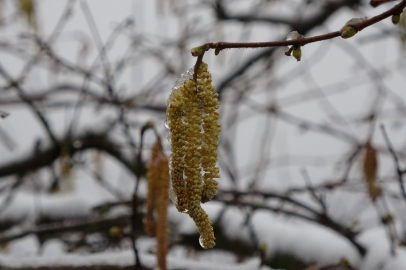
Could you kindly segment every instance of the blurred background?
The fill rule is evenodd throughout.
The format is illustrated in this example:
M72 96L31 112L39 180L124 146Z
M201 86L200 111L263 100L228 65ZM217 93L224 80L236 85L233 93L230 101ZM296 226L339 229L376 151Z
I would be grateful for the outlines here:
M143 148L140 152L141 130L151 120L162 140L166 155L170 156L170 144L166 139L168 132L164 125L167 99L176 80L195 64L196 58L191 57L190 49L208 42L252 42L285 40L290 31L295 30L306 37L337 31L351 18L377 15L391 8L397 0L372 9L368 1L354 0L153 0L0 0L0 184L0 267L18 269L37 267L44 269L98 268L105 269L133 268L134 258L132 243L134 238L142 268L156 269L156 240L145 235L142 223L147 186L145 175L155 137L151 130L143 132ZM406 16L402 16L399 25L394 26L389 18L367 28L349 40L339 38L306 45L302 49L302 61L285 56L286 48L224 50L217 56L210 50L204 57L219 95L222 130L218 148L220 175L218 196L203 206L214 226L217 247L206 251L199 246L197 227L189 216L178 212L171 202L168 208L169 232L168 269L304 269L314 265L320 269L406 269L406 197L402 180L406 162L406 75ZM377 159L376 176L366 182L365 175L369 167L367 151ZM138 180L137 203L134 210L131 201ZM129 238L133 216L138 228ZM111 233L114 226L121 233Z

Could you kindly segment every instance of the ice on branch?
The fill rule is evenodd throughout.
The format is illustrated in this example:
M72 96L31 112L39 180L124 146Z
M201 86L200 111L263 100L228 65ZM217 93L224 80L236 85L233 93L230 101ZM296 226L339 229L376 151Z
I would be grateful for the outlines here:
M367 17L362 17L364 18L354 18L346 22L346 24L340 29L341 37L345 39L353 37L358 31L357 24L368 19Z
M288 41L291 40L296 40L303 37L303 36L296 31L291 31L287 36L286 40ZM290 48L293 46L287 46Z
M349 25L351 26L363 21L369 19L366 16L362 18L353 18L350 20L346 22L345 26Z
M287 39L285 40L294 40L302 36L303 35L301 35L296 31L292 31L287 35Z
M287 56L291 56L292 51L293 52L293 56L299 61L301 60L302 53L301 51L301 47L297 45L294 46L290 45L292 46L287 46L289 47L289 51L285 53ZM296 31L291 31L287 36L287 41L291 40L295 40L303 38L303 36Z

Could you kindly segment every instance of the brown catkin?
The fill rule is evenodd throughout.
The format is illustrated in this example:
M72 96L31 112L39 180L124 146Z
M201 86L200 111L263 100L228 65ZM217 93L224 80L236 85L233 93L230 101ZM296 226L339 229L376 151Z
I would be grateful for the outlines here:
M150 163L148 169L147 175L148 187L148 191L146 203L146 211L144 219L144 227L146 232L150 237L154 237L156 234L156 222L154 218L154 212L156 208L157 200L159 195L158 193L158 189L160 174L160 168L159 168L161 156L160 142L159 141L153 146L152 150Z
M169 199L168 191L169 187L169 163L167 158L164 155L161 160L160 166L161 172L160 179L159 192L157 206L157 210L158 218L156 238L157 238L157 254L158 266L160 270L166 270L166 257L168 250L168 231L167 210Z
M376 150L373 148L370 142L368 142L365 146L365 154L363 170L364 174L364 177L367 183L369 196L374 200L380 196L381 194L380 188L377 185L376 181L377 167L378 167L377 154Z
M147 175L148 185L148 195L146 203L147 209L144 221L145 230L150 237L156 236L157 240L157 253L158 268L161 270L166 270L166 257L168 249L168 241L167 239L168 233L167 210L169 198L168 192L169 186L169 164L168 160L163 154L160 139L155 144L152 150L151 159L149 166ZM157 212L157 221L155 221L154 212Z

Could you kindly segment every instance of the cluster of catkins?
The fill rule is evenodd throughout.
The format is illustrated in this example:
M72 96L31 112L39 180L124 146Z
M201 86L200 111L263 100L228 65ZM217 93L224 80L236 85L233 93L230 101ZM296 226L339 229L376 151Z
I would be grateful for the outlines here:
M172 149L171 160L171 184L176 197L176 206L179 212L187 213L195 222L201 236L201 244L203 248L212 248L215 244L215 239L211 222L200 204L211 200L218 190L218 183L213 178L219 178L219 169L216 165L217 161L217 149L220 130L219 120L220 114L216 111L219 107L218 94L213 94L215 89L212 85L211 76L207 69L207 64L203 62L199 68L196 81L191 77L173 90L167 104L167 116L168 124L171 134L171 145Z
M157 238L157 254L158 266L160 270L166 270L166 256L168 249L167 236L168 232L167 225L167 209L169 198L168 192L169 186L169 164L168 159L164 156L160 140L158 140L155 144L152 150L151 160L149 166L147 175L148 185L148 194L146 204L146 213L144 219L144 225L146 232L149 236ZM158 215L154 215L155 210ZM153 217L157 216L157 220Z

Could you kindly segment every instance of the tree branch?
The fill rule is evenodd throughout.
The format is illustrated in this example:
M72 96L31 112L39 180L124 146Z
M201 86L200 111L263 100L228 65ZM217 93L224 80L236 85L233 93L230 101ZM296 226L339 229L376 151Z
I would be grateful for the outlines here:
M331 229L335 231L350 241L355 247L363 257L366 253L366 248L356 241L355 238L358 233L336 222L325 212L321 213L304 204L286 196L280 195L274 193L264 192L252 192L248 193L244 192L228 191L221 191L215 196L214 200L222 202L228 205L245 206L249 207L253 210L262 209L271 211L277 213L281 213L316 223L322 225ZM262 204L253 203L241 201L244 196L251 196L254 195L259 195L265 198L277 198L282 200L282 201L291 203L301 208L311 212L314 216L310 216L298 213L294 211L283 209L280 207L275 207ZM221 198L225 194L233 195L233 198Z
M44 151L40 151L25 159L0 167L0 177L17 174L20 175L51 165L55 160L59 158L60 154L61 145L65 145L69 150L69 155L72 155L77 152L81 152L90 149L97 149L105 152L117 159L121 163L130 171L135 174L136 170L136 162L126 159L118 148L118 146L111 142L105 134L88 134L81 137L59 141L57 145L53 145ZM80 142L80 146L75 146L75 142Z
M240 43L223 42L211 43L207 43L200 46L204 51L211 49L215 49L219 50L235 48L267 48L271 47L292 46L303 46L307 44L335 38L341 35L340 31L337 31L325 34L306 38L302 38L293 40L280 41L270 42L262 42ZM385 12L379 15L369 19L364 20L353 25L358 31L360 31L367 27L372 25L392 15L401 13L406 6L406 0L403 0L402 2Z
M201 47L207 50L210 49L241 48L271 48L260 53L247 60L243 65L232 74L222 81L217 88L217 92L221 93L228 84L236 78L243 74L247 70L256 62L264 57L268 57L274 53L274 48L282 46L303 46L310 43L331 39L340 36L340 30L332 33L296 40L269 42L239 43L228 43L226 42L210 43L203 44ZM350 6L358 4L360 2L351 0L349 1L345 1L340 4L326 4L323 11L317 16L305 23L301 22L291 29L296 30L303 35L323 22L338 9L344 6ZM404 0L401 3L381 14L357 24L358 32L365 28L390 16L398 13L406 7L406 1Z

